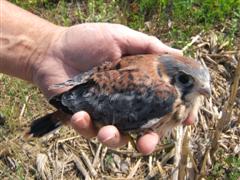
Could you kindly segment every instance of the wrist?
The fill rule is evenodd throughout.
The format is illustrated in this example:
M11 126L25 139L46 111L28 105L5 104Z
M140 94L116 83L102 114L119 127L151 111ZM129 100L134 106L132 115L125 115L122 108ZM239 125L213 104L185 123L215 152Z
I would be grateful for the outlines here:
M30 77L29 78L28 81L29 81L36 84L36 82L35 77L40 75L41 74L40 70L44 69L44 65L46 61L50 61L53 60L54 54L52 50L56 47L52 47L56 45L59 38L61 34L64 30L65 28L60 26L52 25L51 27L45 28L44 26L45 31L41 32L41 36L37 38L37 39L32 46L31 52L28 59L26 59L26 64L25 68L26 76ZM53 69L54 71L54 67L52 67ZM52 63L47 62L50 64Z
M36 29L39 33L38 37L31 34L27 34L24 32L20 34L12 34L7 32L3 32L0 37L1 48L0 55L0 72L14 76L28 81L32 81L33 76L35 67L38 62L46 56L47 50L51 43L55 33L57 31L58 27L54 25L47 25L49 26L44 26L44 30Z

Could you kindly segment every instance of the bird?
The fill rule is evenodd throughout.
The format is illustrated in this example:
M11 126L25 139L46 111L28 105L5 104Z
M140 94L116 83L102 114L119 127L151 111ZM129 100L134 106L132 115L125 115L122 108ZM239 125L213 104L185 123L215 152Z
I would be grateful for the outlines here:
M69 120L68 116L80 111L84 111L88 112L95 126L99 128L106 125L115 125L121 133L135 133L139 134L150 131L156 132L159 134L164 135L183 122L190 122L196 120L201 103L201 97L203 96L207 98L211 95L210 76L208 69L205 65L196 60L185 56L165 53L160 55L152 54L145 54L126 56L121 58L114 62L107 61L85 72L80 73L67 81L50 86L49 89L70 87L70 89L64 92L50 98L49 103L57 109L57 110L33 121L27 134L36 137L41 137L58 128Z

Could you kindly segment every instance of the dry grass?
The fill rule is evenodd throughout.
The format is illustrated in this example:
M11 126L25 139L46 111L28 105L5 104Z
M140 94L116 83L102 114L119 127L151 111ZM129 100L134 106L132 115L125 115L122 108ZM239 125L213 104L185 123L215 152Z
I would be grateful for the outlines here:
M0 74L0 111L5 118L0 116L0 179L116 179L184 179L184 177L188 179L238 179L240 173L240 88L237 84L239 81L239 67L236 71L238 62L240 63L240 55L237 48L238 48L240 40L236 33L235 46L229 46L228 38L224 38L227 27L225 25L223 29L203 32L193 39L195 39L183 49L189 52L195 52L194 56L208 66L212 79L212 95L210 99L203 101L203 106L199 114L199 120L193 127L178 127L169 137L162 140L157 149L151 156L143 156L134 150L130 144L120 149L111 150L103 146L95 139L89 141L75 133L72 129L65 127L61 129L53 134L41 139L34 139L30 141L25 141L22 136L30 122L34 117L46 114L51 108L38 90L33 86L19 80ZM56 22L56 20L51 13L47 11L42 15ZM156 35L157 31L150 32ZM233 171L235 176L230 176ZM228 163L233 159L234 163Z

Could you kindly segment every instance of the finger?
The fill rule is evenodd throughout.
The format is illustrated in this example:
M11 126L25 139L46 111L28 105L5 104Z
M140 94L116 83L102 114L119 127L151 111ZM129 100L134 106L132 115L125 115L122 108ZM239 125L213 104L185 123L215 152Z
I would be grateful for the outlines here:
M70 123L71 125L78 133L87 138L91 138L96 136L97 135L97 131L93 124L89 115L89 114L83 111L82 111L75 113L72 117Z
M167 53L175 55L181 55L183 54L181 50L170 47L160 41L160 40L153 36L148 36L147 39L149 39L145 42L149 43L145 46L147 47L146 49L147 53L160 54Z
M137 148L139 151L140 152L144 155L148 155L152 153L155 149L155 148L159 141L159 136L158 134L153 132L150 132L140 137L137 141Z
M109 126L105 126L100 129L97 136L99 141L105 145L111 148L115 148L120 147L126 144L127 144L128 140L128 136L122 135L120 133L116 127L111 125L107 125Z

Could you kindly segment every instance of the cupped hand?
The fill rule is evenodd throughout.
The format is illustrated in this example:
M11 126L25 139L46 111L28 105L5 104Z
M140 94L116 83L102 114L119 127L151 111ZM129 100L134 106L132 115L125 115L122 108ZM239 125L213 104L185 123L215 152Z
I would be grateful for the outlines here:
M138 54L159 54L167 52L180 55L181 51L168 47L156 38L133 30L123 25L103 23L87 23L69 27L57 27L52 38L46 55L36 61L35 72L33 79L48 99L51 96L61 92L66 91L66 89L61 89L49 90L48 87L54 84L63 82L80 73L88 70L95 66L99 65L105 61L115 61L123 56ZM71 117L71 124L74 129L82 135L88 138L96 136L104 144L112 148L122 146L128 142L127 136L121 135L117 128L111 125L105 126L98 130L95 128L88 113L86 112L78 112ZM146 154L153 152L159 140L159 136L155 132L150 132L137 139L137 145L138 149L141 153Z

